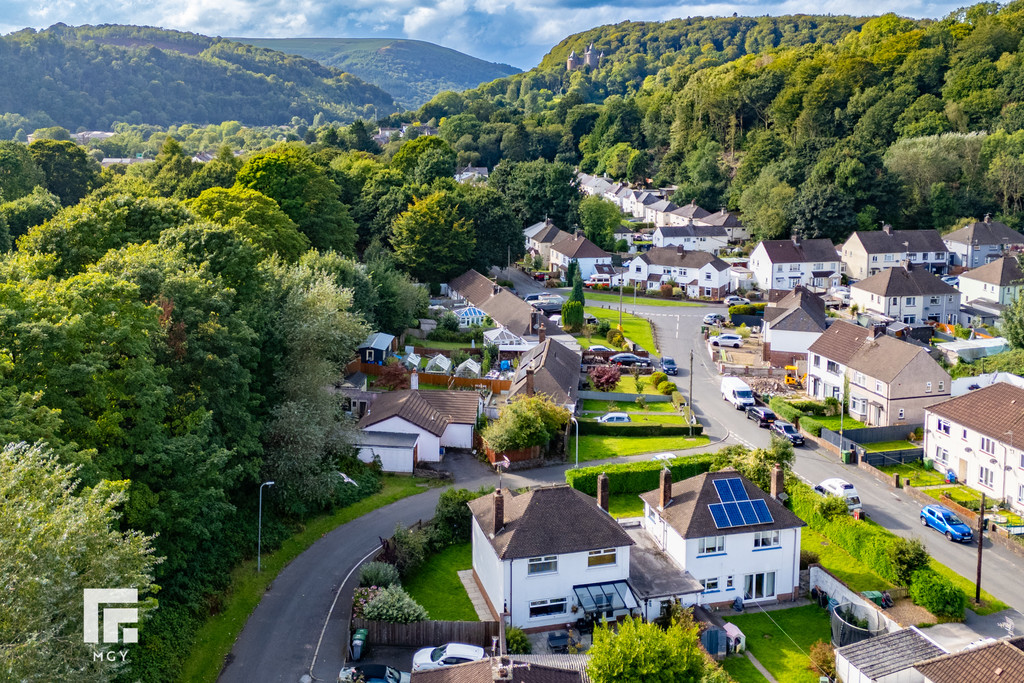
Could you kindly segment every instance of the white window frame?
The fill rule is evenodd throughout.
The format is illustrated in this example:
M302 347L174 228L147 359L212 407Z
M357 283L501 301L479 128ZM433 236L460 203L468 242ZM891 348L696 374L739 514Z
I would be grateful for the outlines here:
M928 381L926 384L925 393L931 393L932 391L932 382Z
M982 436L981 440L980 451L994 456L995 452L995 441L987 437Z
M558 570L558 555L548 555L528 559L528 576L532 576L550 574L557 574ZM548 569L547 565L553 565Z
M588 552L588 568L599 568L617 565L617 548L605 548L607 549L593 550Z
M768 599L776 597L776 572L771 571L769 572L759 572L745 575L744 580L744 600L752 600ZM761 595L757 595L757 577L762 577ZM771 593L766 591L770 576Z
M772 548L781 546L780 530L763 531L755 532L754 537L754 548L759 549Z
M987 488L992 489L994 485L994 471L988 468L983 465L979 465L979 470L978 483Z
M936 446L935 453L935 461L942 463L948 463L948 450L942 447Z
M850 404L849 408L850 412L856 412L859 414L865 414L867 401L866 398L851 396L850 399Z
M703 555L719 554L725 552L725 535L702 537L698 539L698 544L697 555Z
M898 412L898 418L896 419L904 419L905 417L905 409L901 408L900 408Z
M937 423L936 430L949 436L951 433L951 429L950 422L942 418L938 418Z
M940 393L944 391L944 381L939 381L938 384L938 392L940 392Z
M563 614L567 611L568 602L567 598L551 598L547 599L530 601L529 606L529 619L545 619L559 614ZM560 611L546 611L541 614L534 614L534 608L553 607L560 604L562 608Z
M719 591L719 578L714 576L713 578L701 579L700 582L704 588L704 592L715 592Z

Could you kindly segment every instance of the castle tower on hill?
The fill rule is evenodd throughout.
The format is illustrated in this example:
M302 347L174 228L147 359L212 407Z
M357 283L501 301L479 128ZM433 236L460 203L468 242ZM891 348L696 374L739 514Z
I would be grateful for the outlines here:
M566 65L568 72L582 68L595 69L599 67L605 55L603 51L599 52L595 50L593 43L591 43L581 57L573 50L567 59Z
M567 71L572 71L580 67L581 62L574 49L570 54L567 60Z

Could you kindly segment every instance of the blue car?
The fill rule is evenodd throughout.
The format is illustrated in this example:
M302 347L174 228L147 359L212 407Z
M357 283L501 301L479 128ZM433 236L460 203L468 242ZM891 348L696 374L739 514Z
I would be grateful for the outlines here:
M921 525L931 527L943 533L950 541L965 542L970 542L973 537L971 528L966 524L949 509L941 505L928 505L921 510L920 517Z

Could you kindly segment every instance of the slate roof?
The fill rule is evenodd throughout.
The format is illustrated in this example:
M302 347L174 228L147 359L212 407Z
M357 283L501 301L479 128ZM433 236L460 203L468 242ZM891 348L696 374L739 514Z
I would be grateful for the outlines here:
M913 667L932 683L1018 683L1024 680L1024 635L1014 638L1004 639L952 654L942 655L918 664Z
M1006 286L1023 283L1024 277L1016 258L1008 256L997 259L985 265L963 273L958 277L1000 286Z
M558 228L552 224L548 224L538 232L531 237L531 240L540 243L550 243L553 245L572 238L572 235Z
M700 225L692 223L682 226L661 226L656 230L661 232L662 236L667 238L676 237L728 237L727 233L724 227L715 225Z
M827 317L824 301L818 296L802 286L798 286L784 298L767 306L765 310L764 321L770 324L770 329L778 331L811 332L823 332L827 325Z
M482 310L498 324L519 336L538 334L533 325L546 324L549 329L554 329L546 317L539 313L529 304L471 268L448 283L450 288Z
M660 489L644 493L639 496L685 539L704 537L713 532L717 535L733 535L758 531L779 530L806 526L801 519L732 468L728 468L718 471L701 474L673 484L671 489L672 499L664 510L660 509ZM713 482L717 479L740 478L750 500L761 499L765 501L774 521L769 523L718 529L708 506L721 501Z
M867 639L838 649L835 654L841 655L867 679L874 680L908 669L918 662L947 654L944 650L913 628L908 628Z
M824 263L835 262L840 260L834 246L829 239L809 239L796 242L789 240L767 240L760 242L773 264L786 263L814 263L819 262Z
M971 245L976 241L980 245L1024 244L1024 236L1003 223L996 221L983 221L971 223L964 227L943 236L943 241Z
M706 224L724 227L743 227L742 221L734 214L723 209L718 212L699 218L701 222Z
M922 230L858 231L853 233L848 241L858 240L868 254L918 252L949 252L940 234L935 229L924 229Z
M875 379L888 383L894 379L920 354L929 355L926 348L883 334L872 339L872 330L843 321L836 321L813 343L808 347L808 351L839 363Z
M677 208L672 213L685 217L695 219L703 219L711 215L708 211L696 205L694 201L692 201L688 204Z
M503 489L504 503L504 526L494 537L490 538L493 521L493 494L478 498L468 503L472 513L501 559L517 559L544 555L573 553L606 548L632 546L633 541L617 522L597 505L595 499L566 485L537 488L524 493L517 494L508 489Z
M927 407L928 412L957 423L997 441L1004 442L1008 441L1006 432L1024 435L1024 389L1006 382L999 382Z
M873 330L843 321L836 321L814 342L808 347L808 351L844 365L848 364Z
M680 207L666 199L662 199L651 204L648 208L657 212L672 212Z
M434 434L440 436L449 424L475 424L479 402L479 397L476 392L419 390L403 390L383 393L374 400L367 413L357 425L361 429L397 416Z
M578 235L570 238L558 241L552 244L552 250L556 251L571 259L596 258L610 258L610 254L582 235Z
M851 290L858 289L871 293L887 297L928 296L938 295L959 294L956 288L944 282L938 277L920 267L893 267L881 271L852 285Z
M411 680L417 683L493 683L492 658L486 658L482 660L430 670L414 671ZM505 679L512 683L580 683L584 680L580 672L542 664L522 661L521 656L512 656L512 679Z
M534 393L547 395L557 403L564 405L577 403L579 378L582 359L580 354L551 338L547 339L523 354L512 380L509 392L510 396L525 394L527 369L531 367L534 371Z
M688 268L699 269L706 265L711 264L714 269L720 272L729 268L728 263L708 252L691 250L687 251L675 246L654 247L637 257L650 265L657 265L665 267Z

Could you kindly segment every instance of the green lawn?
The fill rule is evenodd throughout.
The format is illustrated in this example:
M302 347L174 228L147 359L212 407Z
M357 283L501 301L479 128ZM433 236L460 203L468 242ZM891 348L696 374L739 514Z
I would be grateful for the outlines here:
M915 449L921 448L921 444L916 444L906 440L897 440L893 441L877 442L867 444L862 444L867 452L872 452L891 451Z
M209 618L199 630L182 669L180 681L216 681L228 654L238 635L270 584L284 567L326 533L341 525L379 508L409 496L424 492L427 480L405 477L385 475L383 487L381 491L336 512L313 519L306 523L302 531L284 542L278 550L262 557L262 573L256 574L256 558L242 562L232 570L230 584L225 593L221 612Z
M638 394L640 393L656 395L662 395L660 392L641 376L642 391L638 391L636 381L631 374L624 372L619 381L612 391L616 393Z
M405 582L403 586L410 595L426 609L431 619L439 621L479 621L466 591L456 572L472 568L472 545L467 542L446 549L430 557L417 572L415 577Z
M928 489L924 492L930 496L941 502L945 500L944 493L948 493L950 497L956 502L962 504L969 502L980 502L981 494L973 489L963 485L953 485L932 489Z
M622 313L623 335L646 350L653 356L660 356L656 349L653 334L650 323L646 319L624 312ZM585 307L585 312L591 314L599 320L607 320L612 324L613 328L618 326L620 312L597 307Z
M924 463L917 462L881 467L879 469L889 475L899 474L904 479L908 479L911 486L918 487L925 486L940 485L945 483L945 477L939 472L933 469L925 468Z
M750 660L743 654L732 655L719 662L722 667L735 682L739 683L766 683L767 679L761 674Z
M749 608L747 614L724 617L726 621L733 623L741 629L745 635L748 649L778 681L788 683L817 683L819 674L808 669L809 661L807 654L811 645L818 640L830 641L830 629L828 612L813 604L796 608L777 610L768 613L758 612L756 607Z
M689 438L680 436L658 437L618 437L595 435L584 435L579 438L579 458L580 462L666 451L672 451L706 445L710 441L708 437L702 436ZM572 461L575 457L574 437L567 451L568 460Z
M974 579L962 576L951 569L940 563L933 558L929 561L931 568L948 579L956 586L965 592L968 597L968 608L980 615L986 615L1008 609L1008 605L996 599L983 588L981 593L982 603L979 607L973 603L976 591Z
M699 307L704 304L674 299L667 299L642 296L638 295L636 298L636 305L652 306L659 307ZM585 301L597 301L618 304L620 299L618 294L590 292L585 292ZM629 294L624 294L622 298L624 311L627 306L633 306L633 296ZM616 324L617 322L617 309L616 311Z
M416 346L435 349L448 350L453 350L464 349L468 352L472 345L468 342L449 342L424 339L412 339L411 343Z
M644 513L644 504L638 494L611 494L609 500L609 512L614 518L627 517L642 517Z
M647 403L643 411L634 402L620 401L603 401L596 399L584 399L582 411L598 412L602 413L615 411L632 413L634 412L647 412L670 413L676 412L674 404L670 402L651 403Z
M813 419L819 422L832 431L839 431L840 427L840 416L812 416ZM847 415L842 420L842 425L844 430L851 429L857 429L866 427L867 425Z
M891 583L881 578L868 567L848 553L845 549L832 543L822 535L808 527L801 529L801 550L807 550L819 554L819 562L822 566L844 582L853 590L857 592L868 590L886 590L893 587Z

